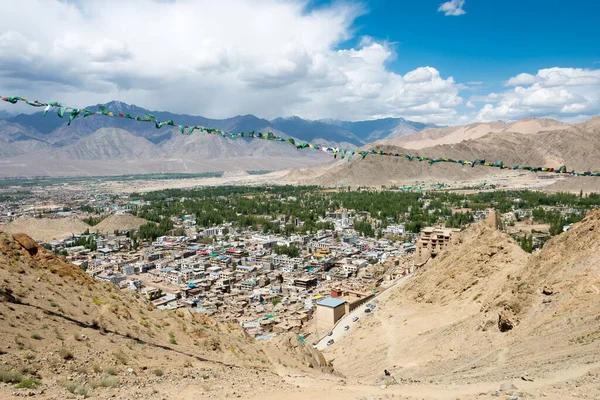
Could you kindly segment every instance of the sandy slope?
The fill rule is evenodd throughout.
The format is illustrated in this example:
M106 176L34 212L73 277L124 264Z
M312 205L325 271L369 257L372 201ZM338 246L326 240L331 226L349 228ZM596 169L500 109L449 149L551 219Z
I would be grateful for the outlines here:
M36 240L40 240L46 242L50 242L63 239L75 234L80 234L87 230L90 226L84 222L76 218L35 218L26 216L17 218L8 224L0 227L0 229L10 233L25 233Z
M365 317L369 322L326 351L325 355L343 375L368 384L376 384L386 368L392 371L396 380L415 380L442 385L464 385L473 389L511 378L519 388L529 387L556 393L556 399L575 392L598 396L600 356L600 319L598 315L600 296L600 273L598 269L600 241L600 212L596 212L579 225L549 242L540 253L528 256L507 236L483 226L475 227L464 235L462 244L441 254L398 291L385 294L373 316ZM498 325L500 313L514 324L513 330L501 332ZM521 377L532 378L534 385L521 381ZM551 294L542 294L543 288L550 288Z
M129 214L125 214L121 215L112 215L106 218L96 225L90 228L91 231L98 232L106 234L112 233L116 230L122 231L127 230L136 230L140 228L140 226L144 225L149 222L142 218L137 217Z

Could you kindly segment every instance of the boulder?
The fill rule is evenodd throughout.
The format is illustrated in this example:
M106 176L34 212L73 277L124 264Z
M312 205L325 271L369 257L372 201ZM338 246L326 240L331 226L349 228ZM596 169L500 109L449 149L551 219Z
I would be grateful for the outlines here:
M548 296L553 294L553 290L552 288L548 286L544 286L544 289L543 287L542 292L543 294Z
M504 382L500 387L500 391L508 391L517 390L518 388L511 382Z
M29 236L25 234L21 233L18 233L13 235L14 239L26 250L27 250L30 255L34 255L37 254L38 250L38 246L36 242Z
M511 330L515 327L516 323L513 317L512 313L507 310L504 310L499 313L498 323L498 327L501 332L506 332Z

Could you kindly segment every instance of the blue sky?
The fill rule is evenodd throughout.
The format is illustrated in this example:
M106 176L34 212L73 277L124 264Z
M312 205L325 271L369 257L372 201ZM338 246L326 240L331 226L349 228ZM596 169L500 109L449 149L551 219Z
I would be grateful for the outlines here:
M477 0L466 1L464 7L465 15L447 17L441 12L434 12L441 2L428 0L409 1L373 0L366 3L367 13L356 20L355 25L361 34L397 43L398 58L391 63L397 72L408 71L423 65L435 65L442 71L455 77L461 81L474 80L491 81L504 79L507 73L512 76L522 72L534 73L539 69L551 66L594 68L594 62L600 63L600 24L597 19L600 14L600 2L588 0L561 1L557 0L505 0L501 1ZM352 40L343 45L353 45L356 40Z
M352 120L394 117L445 124L454 124L501 119L512 120L528 117L545 117L568 121L582 121L600 113L600 25L596 20L600 12L600 1L521 0L451 0L447 2L428 0L327 0L22 0L4 5L0 23L0 93L55 100L79 106L119 100L154 109L165 109L217 118L250 113L267 118L295 115L310 119L331 118ZM0 104L0 110L12 110L5 105ZM149 21L160 21L160 29Z
M483 0L467 0L462 7L466 14L455 16L445 16L443 12L435 12L443 2L434 0L372 0L360 2L365 12L355 20L353 27L359 35L340 44L340 48L348 48L356 46L364 34L378 40L391 42L397 56L387 64L390 70L402 74L424 65L435 66L442 74L452 76L459 82L482 82L481 88L472 87L473 92L499 90L506 78L523 72L534 74L540 69L553 66L596 69L600 68L600 1L586 0L505 0L501 1ZM308 8L330 5L332 1L311 1Z

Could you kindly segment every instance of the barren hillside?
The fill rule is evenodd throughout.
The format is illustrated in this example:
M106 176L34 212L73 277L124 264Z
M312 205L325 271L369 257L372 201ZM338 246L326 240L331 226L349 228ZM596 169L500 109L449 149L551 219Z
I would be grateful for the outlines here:
M409 149L421 149L438 145L447 144L454 144L483 137L491 133L517 133L530 135L539 133L540 132L567 129L570 125L551 119L540 119L530 118L511 123L499 121L484 123L477 123L460 126L454 126L442 128L431 128L402 137L381 140L375 144L397 145Z
M600 147L589 145L600 141L600 116L584 123L576 124L564 129L541 132L534 135L506 132L490 133L475 140L469 140L454 144L447 144L416 150L408 149L391 145L374 145L365 147L391 153L422 155L435 158L445 157L464 160L485 159L492 162L500 160L507 166L558 167L565 164L569 170L586 171L600 171ZM410 161L401 157L369 155L363 159L356 155L351 162L340 161L334 166L326 170L320 169L309 170L305 175L307 180L316 178L325 185L366 185L370 186L396 184L416 180L435 179L445 181L466 181L492 175L507 176L510 172L497 169L477 166L473 168L451 163L439 163L431 165L427 162Z
M96 225L90 228L91 231L107 234L113 233L116 230L121 231L132 230L136 230L140 228L140 226L144 225L150 221L134 216L130 214L123 214L121 215L112 215L106 218Z
M492 387L489 383L511 380L528 395L549 394L550 398L564 398L573 394L596 396L600 381L600 338L599 295L600 278L598 274L600 211L596 211L565 233L549 241L543 250L533 255L528 255L508 236L481 224L463 233L461 243L442 252L405 284L381 297L376 315L363 317L365 323L346 338L328 349L325 355L343 375L371 384L380 379L381 371L388 368L397 381L415 381L441 384L460 384L480 385L481 389Z
M291 399L401 398L438 399L486 399L499 393L518 393L520 399L572 397L594 398L600 379L600 319L598 315L598 277L600 212L596 212L561 236L550 241L542 251L529 257L506 235L481 224L465 232L459 244L439 254L403 286L390 289L378 298L378 310L353 326L347 337L327 349L325 356L338 371L332 375L318 368L323 359L311 348L301 344L295 335L283 336L267 344L248 339L237 325L218 325L188 309L161 312L140 296L89 278L83 271L46 251L27 236L0 233L0 376L0 399L16 395L30 395L46 399L74 398L73 393L94 398L149 398L182 399L210 398ZM519 389L498 392L504 381L511 380ZM383 368L393 372L390 378L383 377Z
M76 218L35 218L26 216L17 218L8 224L0 227L0 230L10 233L24 233L30 236L34 239L46 242L50 242L63 239L75 234L80 234L90 228L88 224Z
M27 235L9 235L0 231L0 380L9 384L0 384L0 398L9 398L11 393L35 395L39 398L56 399L73 398L72 393L97 398L118 396L122 399L143 398L196 398L208 395L221 398L244 397L249 393L259 396L275 386L279 389L292 388L277 375L277 369L313 372L319 371L307 367L311 354L299 346L297 338L284 339L278 347L264 347L245 336L241 328L233 325L216 325L208 319L187 309L176 311L160 311L136 294L123 291L108 283L101 283L90 278L79 268L69 264L40 247ZM13 384L18 383L26 388L20 390Z

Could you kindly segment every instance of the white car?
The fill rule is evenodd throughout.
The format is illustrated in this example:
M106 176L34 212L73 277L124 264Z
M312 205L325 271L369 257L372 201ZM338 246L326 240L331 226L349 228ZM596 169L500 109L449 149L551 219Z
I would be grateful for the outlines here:
M360 318L358 316L354 316L356 317L353 317L352 322L357 322Z
M344 327L344 331L345 331L349 330L349 326L347 325L345 326Z
M327 346L329 346L333 344L334 343L334 339L330 339L327 343Z

